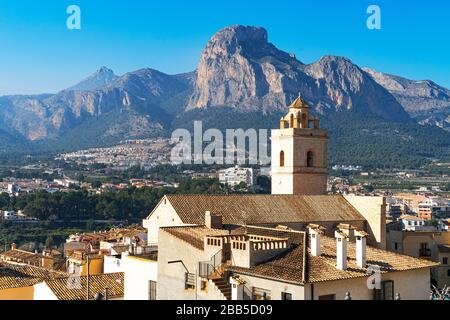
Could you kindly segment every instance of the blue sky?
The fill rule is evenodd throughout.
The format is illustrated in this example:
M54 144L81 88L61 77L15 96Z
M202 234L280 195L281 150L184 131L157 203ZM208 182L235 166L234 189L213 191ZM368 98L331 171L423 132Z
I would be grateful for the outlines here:
M8 94L56 92L81 80L103 65L111 67L118 75L144 67L150 67L171 74L195 70L201 51L210 37L218 30L226 26L236 24L263 26L269 31L269 40L282 50L295 53L301 62L310 63L328 54L345 56L361 66L368 66L384 72L396 74L415 79L430 79L450 89L450 27L446 21L450 21L450 2L439 0L416 1L382 0L309 1L299 0L226 0L168 0L160 1L126 0L42 0L36 1L15 0L0 2L0 95ZM371 4L380 5L382 12L382 30L369 31L366 26L366 9ZM80 6L82 15L82 30L68 30L66 26L66 8L73 4Z

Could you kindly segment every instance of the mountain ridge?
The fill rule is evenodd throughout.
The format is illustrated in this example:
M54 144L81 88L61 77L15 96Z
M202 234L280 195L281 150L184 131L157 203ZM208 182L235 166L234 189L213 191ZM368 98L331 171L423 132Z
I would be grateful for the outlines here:
M56 145L61 149L66 144L75 148L94 144L112 143L116 140L162 136L179 126L188 125L193 121L221 116L221 121L212 123L270 129L268 125L272 123L300 93L311 104L314 114L330 119L341 119L340 113L366 114L368 118L384 119L388 127L390 123L414 124L413 118L419 121L435 110L445 113L448 109L445 104L448 90L426 81L424 89L419 89L421 83L401 77L377 73L373 69L361 68L346 57L324 56L314 63L305 64L294 55L279 49L269 41L268 32L263 28L236 25L219 30L207 43L201 55L197 70L181 74L171 75L149 68L144 68L117 76L110 69L103 67L77 84L58 93L30 96L0 96L0 124L9 144L11 137L17 137L17 144L23 141L40 142L49 146ZM428 98L443 104L441 109L434 107L415 111L406 103ZM348 127L353 125L350 121L360 121L361 117L349 117ZM229 117L234 121L228 121L222 117Z

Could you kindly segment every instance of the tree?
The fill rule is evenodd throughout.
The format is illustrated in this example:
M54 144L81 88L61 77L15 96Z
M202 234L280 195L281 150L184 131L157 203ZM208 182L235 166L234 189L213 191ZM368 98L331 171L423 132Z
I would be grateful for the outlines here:
M8 194L6 193L1 193L0 196L0 208L2 209L7 208L10 203L10 198Z
M86 223L86 229L89 231L94 231L95 229L95 220L91 218L92 219L89 219Z
M102 186L102 182L98 180L94 181L91 183L91 184L93 188L100 188Z
M50 235L52 234L48 235L45 242L45 246L47 249L51 249L54 245L54 240L52 235Z

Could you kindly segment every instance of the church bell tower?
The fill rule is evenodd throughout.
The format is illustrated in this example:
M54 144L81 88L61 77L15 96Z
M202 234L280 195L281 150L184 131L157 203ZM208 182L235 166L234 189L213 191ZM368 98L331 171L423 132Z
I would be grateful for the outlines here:
M272 150L271 154L272 158L272 194L284 195L288 194L293 195L319 195L326 194L327 190L327 171L328 165L327 160L328 138L327 131L319 128L319 120L310 113L310 108L300 96L289 106L289 112L285 117L281 118L280 125L280 129L272 130Z

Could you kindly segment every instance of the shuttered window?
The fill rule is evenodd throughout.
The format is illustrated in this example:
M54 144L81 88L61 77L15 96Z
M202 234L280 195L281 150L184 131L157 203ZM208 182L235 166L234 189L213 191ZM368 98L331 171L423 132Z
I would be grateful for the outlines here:
M196 278L195 274L191 273L186 273L186 277L185 286L186 289L195 289L196 279Z
M157 282L153 281L149 281L149 300L156 300L156 294Z

